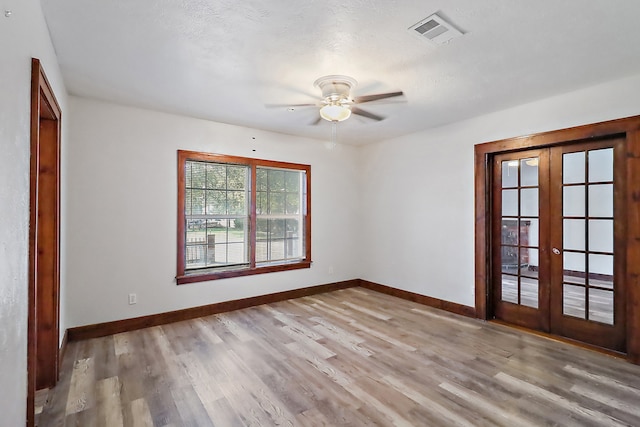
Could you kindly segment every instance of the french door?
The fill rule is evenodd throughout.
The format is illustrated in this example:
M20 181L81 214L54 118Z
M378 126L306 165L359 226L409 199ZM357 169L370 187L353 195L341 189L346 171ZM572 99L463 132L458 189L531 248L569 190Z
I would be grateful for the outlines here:
M493 313L495 317L510 323L563 336L618 351L625 351L624 266L625 231L624 210L624 139L616 138L501 154L494 157L492 188L492 251L491 256Z

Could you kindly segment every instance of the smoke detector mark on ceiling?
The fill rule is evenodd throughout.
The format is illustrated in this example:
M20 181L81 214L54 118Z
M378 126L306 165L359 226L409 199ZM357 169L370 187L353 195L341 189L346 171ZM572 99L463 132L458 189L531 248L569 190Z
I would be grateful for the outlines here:
M433 14L410 27L409 31L417 36L439 45L445 44L453 39L463 35L464 34L437 14Z

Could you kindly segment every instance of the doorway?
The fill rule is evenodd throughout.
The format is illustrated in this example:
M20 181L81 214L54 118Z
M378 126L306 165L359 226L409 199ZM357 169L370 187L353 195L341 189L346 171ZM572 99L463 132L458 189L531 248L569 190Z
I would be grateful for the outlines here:
M626 352L624 252L625 238L624 194L625 178L624 139L618 137L585 142L575 142L561 146L499 154L493 158L491 256L493 314L495 318L513 324L554 334L620 352Z
M30 206L29 251L29 302L28 325L28 366L27 425L34 425L34 398L36 389L54 387L58 379L59 357L59 296L60 256L59 252L60 222L60 153L61 111L39 60L32 59L31 129Z
M475 301L476 317L487 320L505 318L507 322L542 331L625 353L629 361L640 365L640 115L621 119L479 144L475 146ZM598 156L613 159L613 167L609 164L606 178L592 167ZM522 174L523 161L527 169L537 164L538 183L532 183L529 176L515 176L515 165ZM495 200L498 187L502 198L502 190L516 190L505 193L507 209L503 224L502 199ZM537 213L528 205L537 191ZM503 168L506 180L516 178L520 181L502 186ZM605 195L612 203L593 203ZM596 237L606 235L606 239Z

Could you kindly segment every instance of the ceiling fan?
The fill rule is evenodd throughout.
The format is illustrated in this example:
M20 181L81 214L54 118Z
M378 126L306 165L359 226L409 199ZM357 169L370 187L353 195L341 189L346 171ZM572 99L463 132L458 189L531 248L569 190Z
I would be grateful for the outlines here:
M338 122L346 120L353 114L369 118L376 121L380 121L386 119L384 117L359 108L357 105L369 102L402 96L404 92L400 91L352 97L350 91L357 85L357 81L350 77L342 75L329 75L318 78L313 84L322 91L322 99L316 103L295 104L287 105L267 105L267 107L280 107L285 106L291 109L298 107L309 107L314 106L319 107L319 116L313 124L317 124L323 119L332 122Z

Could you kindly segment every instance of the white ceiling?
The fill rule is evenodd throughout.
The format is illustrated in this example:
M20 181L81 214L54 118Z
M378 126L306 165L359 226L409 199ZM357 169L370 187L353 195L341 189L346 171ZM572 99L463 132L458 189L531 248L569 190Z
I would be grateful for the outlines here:
M640 72L640 0L352 0L348 1L248 0L41 0L67 88L71 94L239 125L329 140L332 126L323 120L318 126L309 125L317 118L317 108L265 108L265 104L308 103L319 99L320 91L312 85L318 77L329 74L346 74L360 82L352 96L400 90L405 91L404 103L362 104L362 108L388 118L380 123L356 115L338 125L339 142L361 144L414 132ZM437 11L466 34L440 47L411 34L407 28Z

